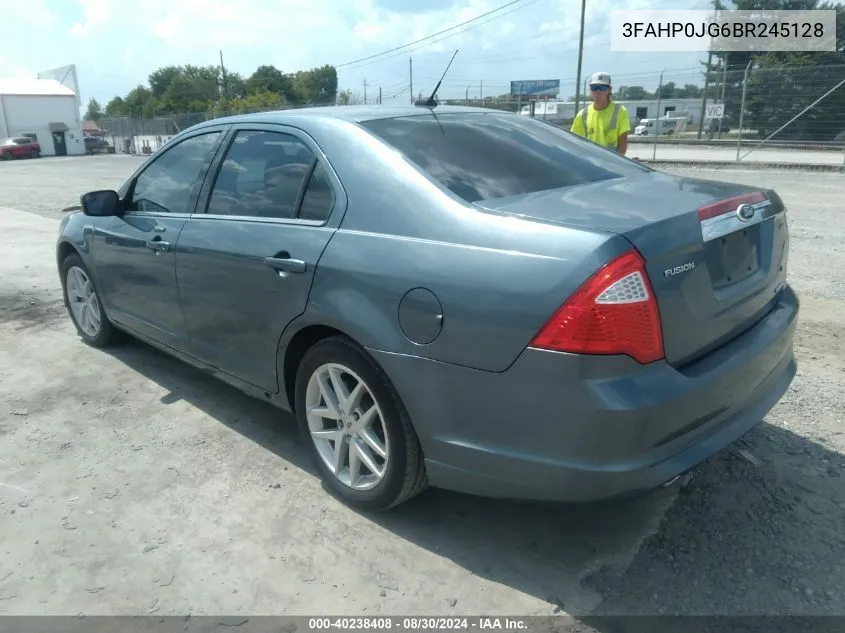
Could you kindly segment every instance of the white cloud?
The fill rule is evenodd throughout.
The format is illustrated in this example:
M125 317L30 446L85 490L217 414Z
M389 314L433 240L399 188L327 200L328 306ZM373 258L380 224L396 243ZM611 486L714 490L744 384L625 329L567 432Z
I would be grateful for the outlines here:
M7 58L0 56L0 77L11 78L32 78L37 74L26 66L17 63Z
M25 27L28 29L40 29L53 24L56 20L56 16L50 11L46 7L43 0L3 0L2 5L2 9L4 16L4 24L7 25L13 24L17 27ZM13 20L7 18L14 18Z
M553 22L545 22L541 23L537 31L542 34L559 32L564 30L564 24L558 20Z
M103 25L108 22L110 14L110 0L78 0L84 11L84 20L73 24L70 31L72 36L79 37L87 35L96 28Z
M300 0L57 0L0 0L4 10L4 23L20 26L4 36L6 51L27 50L26 56L0 58L0 76L34 76L34 71L76 63L84 102L92 96L103 102L146 81L149 74L163 65L217 64L221 48L228 69L248 76L260 64L272 64L286 72L327 64L338 65L412 42L489 11L503 0L452 0L450 6L427 10L422 0L415 1L416 10L395 12L379 8L380 0L313 0L305 8ZM434 87L454 49L461 49L443 84L442 97L453 88L462 97L468 84L479 85L483 79L485 94L505 92L511 80L529 77L559 78L568 85L575 72L573 48L577 46L580 20L578 0L542 0L496 19L482 18L475 27L448 37L438 37L372 63L339 69L339 87L361 91L365 78L376 94L379 86L392 98L392 93L407 95L408 57L413 57L414 93ZM598 65L613 72L631 65L646 73L663 66L663 59L638 64L640 58L615 55L603 43L610 39L604 25L613 9L665 6L670 0L592 0L587 3L587 35L585 39L584 71ZM679 0L687 8L699 0Z

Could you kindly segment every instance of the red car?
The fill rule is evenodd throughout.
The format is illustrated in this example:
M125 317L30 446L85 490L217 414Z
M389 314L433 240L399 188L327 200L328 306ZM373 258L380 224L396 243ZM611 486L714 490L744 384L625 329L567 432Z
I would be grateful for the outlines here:
M0 159L10 160L16 158L24 158L22 157L37 158L40 156L40 143L29 137L15 137L6 139L0 145Z

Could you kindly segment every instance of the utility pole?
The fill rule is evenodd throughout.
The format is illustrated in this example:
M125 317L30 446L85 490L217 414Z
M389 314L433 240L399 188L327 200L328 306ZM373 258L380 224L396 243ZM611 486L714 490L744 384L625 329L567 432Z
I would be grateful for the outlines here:
M364 103L366 106L367 102L367 85L368 87L367 81L365 78L363 82L364 92Z
M228 101L229 96L228 91L228 81L224 64L222 50L220 50L219 53L220 57L221 77L221 90L223 98Z
M740 158L740 149L742 137L744 113L745 107L746 90L749 71L750 71L753 61L753 59L748 61L744 74L742 95L741 102L739 124L737 142L736 161L739 162ZM769 138L781 130L784 126L775 131ZM809 106L805 111L815 105L815 103ZM792 122L793 119L788 122L787 125ZM795 117L801 116L803 112ZM769 139L764 139L764 142Z
M479 97L479 98L483 103L483 80L480 80Z
M728 60L728 53L729 52L725 51L722 62L723 67L722 78L721 99L721 103L723 108L723 112L722 116L719 120L718 129L718 138L721 139L722 133L722 124L724 119L725 111L725 96L726 76Z
M584 32L585 16L585 6L586 0L582 0L581 3L580 28L579 45L579 49L577 67L576 90L574 116L577 116L579 106L583 53Z
M379 90L378 104L381 105L382 103L382 88L380 85Z
M666 71L661 71L657 94L657 114L655 127L655 131L653 137L653 153L652 160L656 160L656 150L658 137L660 134L661 129L660 108L662 93L662 85L664 73Z
M413 79L413 65L412 58L409 57L409 75L410 95L410 99L412 106L414 102Z
M469 105L469 91L471 87L471 85L467 87L465 95L465 101L466 105Z
M699 125L697 138L701 139L702 135L704 120L706 112L706 104L711 72L712 58L713 53L712 48L712 37L708 52L707 69L705 79L704 89L702 97L702 101ZM719 5L718 0L713 0L714 8L714 23L718 15L718 9Z

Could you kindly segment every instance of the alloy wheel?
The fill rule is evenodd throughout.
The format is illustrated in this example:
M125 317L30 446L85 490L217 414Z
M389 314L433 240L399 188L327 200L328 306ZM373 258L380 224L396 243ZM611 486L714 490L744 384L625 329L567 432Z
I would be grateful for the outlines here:
M371 490L382 482L387 471L390 447L382 412L371 390L355 372L340 363L328 363L318 367L311 375L306 388L305 400L307 421L310 434L320 457L333 476L346 486L357 491Z
M94 338L99 334L101 327L101 314L99 301L93 286L86 272L77 266L73 266L68 269L66 280L66 289L69 307L78 326L89 337Z

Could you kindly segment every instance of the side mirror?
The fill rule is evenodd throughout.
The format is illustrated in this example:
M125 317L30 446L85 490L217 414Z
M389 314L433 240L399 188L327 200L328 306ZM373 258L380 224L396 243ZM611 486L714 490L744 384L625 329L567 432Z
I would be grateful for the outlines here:
M81 207L85 215L98 217L118 215L118 211L120 200L118 193L112 190L102 190L85 193L81 198Z

